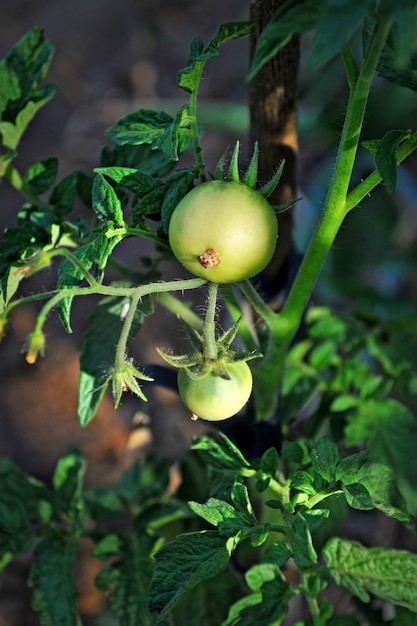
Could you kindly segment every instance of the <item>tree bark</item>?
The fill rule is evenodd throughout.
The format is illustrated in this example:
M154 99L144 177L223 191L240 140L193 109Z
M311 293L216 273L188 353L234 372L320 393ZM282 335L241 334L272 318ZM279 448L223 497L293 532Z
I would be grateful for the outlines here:
M262 184L272 177L282 159L286 160L281 182L269 200L274 205L283 203L296 198L297 180L296 172L297 162L297 136L296 119L298 92L299 36L293 38L269 62L265 64L251 82L249 92L250 120L250 136L251 146L258 140L259 150L259 177ZM292 209L278 215L279 229L279 240L274 257L264 273L263 280L267 293L275 294L281 290L287 281L288 270L292 248ZM259 36L277 9L283 4L286 0L251 0L250 17L256 24L255 32L251 39L250 52L251 62Z

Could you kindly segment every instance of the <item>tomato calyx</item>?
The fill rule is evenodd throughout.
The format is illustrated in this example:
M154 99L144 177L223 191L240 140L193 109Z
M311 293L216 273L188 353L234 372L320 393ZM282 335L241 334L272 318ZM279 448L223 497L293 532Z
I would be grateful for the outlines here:
M178 369L185 369L189 377L195 379L199 379L213 373L223 379L229 380L230 376L227 370L227 366L232 363L241 362L245 362L262 356L261 352L255 351L248 352L230 347L238 332L240 319L216 339L217 357L208 359L204 343L204 337L195 328L183 323L187 336L192 348L189 353L181 355L168 354L160 349L157 349L158 354L163 358L166 363Z

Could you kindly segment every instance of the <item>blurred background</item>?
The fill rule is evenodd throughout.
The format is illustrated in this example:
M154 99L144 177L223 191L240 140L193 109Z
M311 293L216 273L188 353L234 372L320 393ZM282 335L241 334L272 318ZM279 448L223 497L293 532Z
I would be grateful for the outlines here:
M177 87L176 73L187 64L191 40L199 34L206 44L220 23L248 19L249 3L238 0L203 5L189 0L72 0L12 0L2 14L0 25L0 57L33 26L41 26L56 50L47 81L58 85L57 94L36 116L21 144L16 165L22 171L35 162L54 155L60 158L59 178L79 167L90 174L97 164L102 146L108 144L104 131L125 114L142 107L173 112L186 101L186 94ZM67 337L55 313L50 316L47 327L48 337L47 356L34 366L27 366L21 353L24 338L32 329L37 310L30 307L15 312L10 333L0 347L0 454L9 456L29 472L48 481L58 458L72 443L81 446L89 461L88 481L92 484L110 485L137 451L152 449L162 456L180 457L189 444L190 431L200 433L204 426L192 423L174 393L160 389L150 391L150 403L145 407L132 398L125 399L119 412L114 412L108 398L103 402L98 417L83 431L78 425L76 415L79 349L88 311L75 304L73 316L74 336ZM411 161L400 168L396 193L390 197L382 186L349 216L323 272L316 291L316 300L342 309L359 306L382 315L415 310L417 295L417 188L415 162ZM341 63L335 61L327 72L308 72L303 64L300 79L299 134L300 139L299 172L300 194L306 198L297 208L295 241L302 252L320 213L343 120L347 91ZM200 89L200 122L206 127L202 142L208 169L212 169L226 148L239 139L246 150L248 125L246 73L250 48L246 40L222 45L220 57L209 61ZM416 118L416 95L404 89L392 89L390 83L377 79L371 96L365 131L366 139L380 139L389 128L412 128ZM23 560L9 575L0 594L0 626L38 626L37 617L28 612L29 594L19 587L20 577L28 565ZM154 348L177 349L183 337L176 321L162 309L147 322L147 330L132 350L140 364L155 360ZM0 188L0 230L16 224L16 215L22 204L22 198L5 181ZM140 270L140 257L150 252L145 244L139 251L136 244L123 244L124 259ZM356 182L368 174L373 167L372 159L365 151L357 163ZM94 592L85 595L84 615L95 615ZM55 272L46 270L38 280L45 289L54 281ZM179 267L166 266L167 276L178 277ZM87 625L102 624L90 617ZM308 40L304 40L303 49L308 50ZM416 346L406 347L411 355ZM354 44L360 49L360 38Z

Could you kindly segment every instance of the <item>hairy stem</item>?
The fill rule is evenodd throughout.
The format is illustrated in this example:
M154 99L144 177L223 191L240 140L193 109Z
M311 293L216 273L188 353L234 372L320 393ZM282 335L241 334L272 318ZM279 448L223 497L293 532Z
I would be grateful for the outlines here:
M218 283L209 283L209 291L207 304L207 308L203 331L204 347L204 354L205 358L213 360L217 359L218 353L216 342L215 323L216 307L217 301Z
M114 366L116 371L121 369L125 360L127 348L127 343L132 325L138 305L142 297L141 295L136 292L132 295L128 311L124 320L123 326L116 349Z
M300 324L305 309L326 258L347 212L346 205L346 198L354 164L370 88L380 54L391 25L391 20L382 18L377 23L359 75L350 93L346 116L333 175L321 219L316 232L311 241L287 299L281 312L272 323L269 345L270 349L261 363L255 377L255 393L258 417L262 419L274 415L276 404L276 391L282 372L287 352Z
M139 299L147 295L172 291L183 291L187 289L193 289L203 286L207 282L203 279L195 279L177 280L158 283L151 283L135 287L104 286L98 283L92 287L79 287L64 289L57 292L42 308L38 316L35 327L35 331L40 331L42 328L50 311L64 298L69 297L83 296L96 294L105 296L126 297L132 298L137 296Z

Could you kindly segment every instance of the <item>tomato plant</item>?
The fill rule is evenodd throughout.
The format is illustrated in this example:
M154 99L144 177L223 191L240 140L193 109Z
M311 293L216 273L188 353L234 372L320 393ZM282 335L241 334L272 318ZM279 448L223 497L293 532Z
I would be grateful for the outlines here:
M111 391L116 409L130 391L141 408L150 385L164 385L167 378L194 416L216 423L210 433L193 439L190 453L180 460L181 488L170 483L170 462L150 456L135 460L111 490L85 489L86 458L77 448L65 453L48 483L35 480L6 458L0 458L0 568L22 555L32 555L29 580L42 624L79 625L73 563L82 539L94 544L93 558L104 563L95 584L105 595L113 617L125 626L210 624L275 626L285 622L291 604L300 600L297 624L317 626L411 625L416 615L417 556L414 551L376 545L375 521L388 517L405 532L414 531L417 507L415 308L405 303L379 302L364 312L355 299L335 314L328 303L311 303L315 285L336 238L351 213L383 181L386 193L396 191L398 166L417 148L417 131L392 129L376 140L363 137L368 100L375 75L399 88L417 91L415 33L417 26L417 1L370 0L362 3L304 2L282 2L263 32L253 21L222 24L206 46L200 38L193 40L187 65L178 74L178 85L188 98L175 114L141 108L116 121L107 132L109 142L92 173L75 170L57 181L58 161L51 156L21 171L16 158L22 135L36 111L52 98L55 87L42 85L53 51L40 28L32 29L1 62L0 173L25 199L16 224L7 229L0 243L0 334L10 332L9 318L17 306L42 303L25 345L26 361L32 366L48 352L47 319L56 309L66 332L72 333L71 313L74 300L94 301L80 356L78 415L82 428L94 418L106 391ZM261 127L244 175L239 162L239 143L220 157L214 175L207 171L200 136L198 88L205 67L224 43L248 36L257 39L248 79L256 77L285 46L307 30L315 32L307 71L326 71L335 57L340 57L349 94L340 140L317 224L298 266L288 268L285 285L273 303L263 297L263 277L274 254L281 211L291 210L297 198L267 201L286 184L287 162L275 163L267 183L260 180L259 155L273 148L277 139L275 124L283 89L273 83L264 105L275 121L267 137ZM139 363L131 356L134 345L140 360L147 360L140 339L143 327L161 304L181 324L191 348L185 355L157 350L165 364ZM128 239L145 240L154 247L140 270L119 257L119 244ZM341 521L353 514L372 528L372 535L362 545ZM47 268L57 281L51 290L25 287L25 280ZM165 263L177 259L194 277L165 281ZM330 579L348 595L349 612L327 592ZM206 300L202 308L183 295L195 291ZM82 202L88 218L73 217ZM192 165L178 167L187 151ZM366 161L366 174L357 178L356 171ZM351 39L361 28L362 46Z
M260 193L241 183L218 181L205 182L187 193L174 210L169 225L169 240L173 251L179 262L193 274L214 282L223 283L232 283L248 279L261 272L271 259L275 249L278 228L275 214L268 202Z
M178 384L180 396L186 407L196 416L202 419L213 421L223 420L231 417L240 411L248 401L252 388L252 375L249 367L245 361L226 363L225 370L228 378L220 376L211 370L206 375L193 376L183 368L178 371Z

